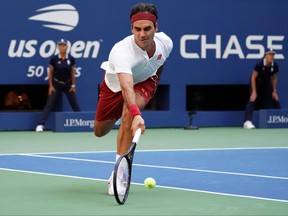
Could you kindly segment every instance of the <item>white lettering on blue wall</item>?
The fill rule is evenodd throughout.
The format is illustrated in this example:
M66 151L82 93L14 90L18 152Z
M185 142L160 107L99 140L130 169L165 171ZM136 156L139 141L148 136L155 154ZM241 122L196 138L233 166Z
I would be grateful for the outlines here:
M276 115L272 115L274 116L269 116L267 122L268 123L272 124L275 123L288 123L288 117L281 115L282 116Z
M94 126L94 120L83 120L81 117L80 119L74 118L68 118L70 119L66 119L64 123L64 127L88 127L93 128Z
M265 35L248 35L245 40L241 40L235 35L231 35L228 39L228 43L225 36L225 41L221 35L210 36L195 34L186 34L181 37L180 42L180 53L183 58L190 59L207 59L208 57L207 52L209 52L209 57L220 59L227 59L231 56L236 56L240 59L260 59L264 56L265 50L267 47L275 50L276 52L275 59L284 59L284 55L280 53L283 49L284 37L283 35L274 36L274 35L263 36Z
M11 40L8 50L8 56L11 58L31 58L37 55L41 56L43 58L47 58L58 53L57 45L55 41L49 40L45 41L41 44L36 40L21 40L19 41L15 40ZM73 43L68 42L68 52L75 58L97 58L100 48L100 41L84 41L80 40Z

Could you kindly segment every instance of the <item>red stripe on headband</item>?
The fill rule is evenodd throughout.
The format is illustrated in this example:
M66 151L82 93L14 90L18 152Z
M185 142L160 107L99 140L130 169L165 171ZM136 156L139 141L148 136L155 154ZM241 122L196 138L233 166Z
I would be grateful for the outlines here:
M140 12L136 14L134 14L131 18L131 22L134 23L135 21L142 20L149 20L155 23L156 23L157 19L155 15L147 12Z

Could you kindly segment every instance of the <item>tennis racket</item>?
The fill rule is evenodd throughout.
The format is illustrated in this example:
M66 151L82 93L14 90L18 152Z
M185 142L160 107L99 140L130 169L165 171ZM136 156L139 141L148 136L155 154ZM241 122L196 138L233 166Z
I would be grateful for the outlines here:
M115 165L114 170L113 179L113 183L114 195L117 202L117 203L121 205L124 204L128 197L129 193L131 178L132 168L133 158L136 147L137 144L140 138L141 133L141 129L139 127L136 132L133 138L131 146L127 152L124 155L120 156Z

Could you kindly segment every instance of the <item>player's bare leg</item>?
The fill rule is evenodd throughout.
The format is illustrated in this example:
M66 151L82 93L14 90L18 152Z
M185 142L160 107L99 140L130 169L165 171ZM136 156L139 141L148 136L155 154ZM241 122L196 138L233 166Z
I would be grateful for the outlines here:
M94 132L95 136L100 137L104 136L112 129L115 124L116 120L112 120L100 121L95 120L94 127Z
M130 113L126 106L123 107L122 116L122 122L119 129L117 140L117 153L118 155L122 155L126 153L130 147L133 138L132 133L133 133L131 129L132 121ZM145 100L140 93L136 92L135 91L136 101L137 105L138 105L140 110L144 109L144 108L146 104Z

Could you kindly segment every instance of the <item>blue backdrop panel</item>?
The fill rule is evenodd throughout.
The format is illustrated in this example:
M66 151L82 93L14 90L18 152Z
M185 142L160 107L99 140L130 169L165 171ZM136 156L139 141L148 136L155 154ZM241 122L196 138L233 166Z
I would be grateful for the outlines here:
M161 122L161 126L173 127L187 124L188 119L186 111L186 85L233 84L246 84L255 64L261 59L267 46L273 47L277 51L276 59L280 66L278 91L283 109L288 107L287 86L288 79L286 53L287 36L288 30L285 26L288 15L286 11L288 7L288 0L255 0L249 1L227 0L168 0L164 1L153 0L159 11L159 31L163 31L171 37L174 43L174 48L167 62L160 84L169 85L169 109L166 113L156 114L150 120L148 116L147 126L155 124L153 121ZM129 16L132 5L137 2L122 0L120 5L116 0L55 1L19 0L6 1L0 8L1 17L0 24L1 33L0 48L1 69L0 76L0 85L22 84L26 85L47 84L47 71L49 59L57 50L56 41L61 38L65 38L70 41L70 53L76 58L77 94L82 111L94 112L97 105L98 91L98 86L103 78L103 72L99 65L107 59L112 46L118 41L131 34ZM66 99L63 99L63 111L71 111ZM218 125L228 125L232 123L224 118ZM224 93L218 97L226 97ZM235 123L240 125L242 120Z

